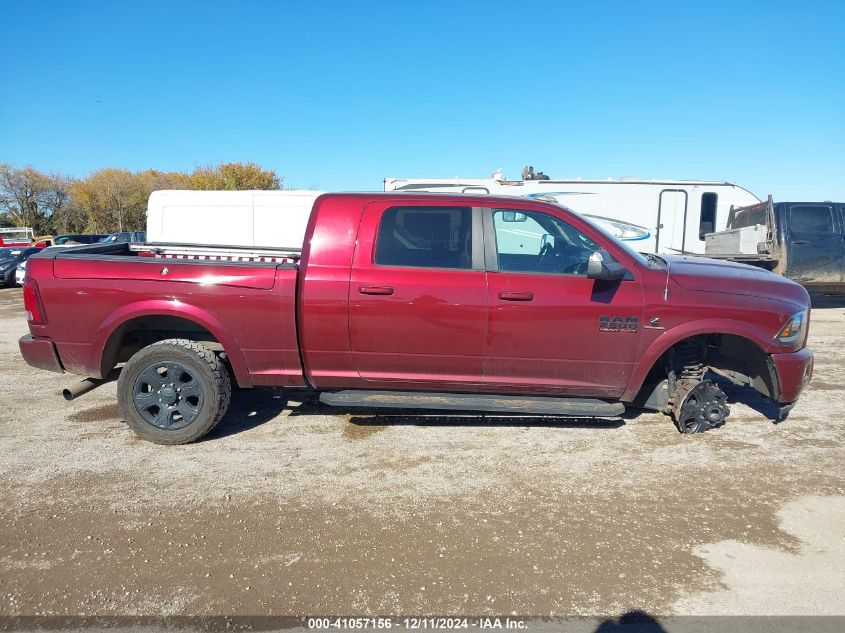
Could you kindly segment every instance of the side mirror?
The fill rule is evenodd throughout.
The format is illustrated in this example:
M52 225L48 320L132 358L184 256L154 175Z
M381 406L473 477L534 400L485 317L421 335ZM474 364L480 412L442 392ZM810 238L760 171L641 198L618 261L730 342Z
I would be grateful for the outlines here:
M605 251L598 250L591 253L588 260L587 273L587 278L592 279L615 281L624 279L628 273L627 269L616 261Z

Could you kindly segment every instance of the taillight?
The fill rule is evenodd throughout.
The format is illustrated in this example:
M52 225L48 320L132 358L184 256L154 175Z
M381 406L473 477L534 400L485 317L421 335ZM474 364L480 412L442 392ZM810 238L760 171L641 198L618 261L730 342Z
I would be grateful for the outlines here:
M39 325L45 322L44 314L37 285L34 280L29 279L25 279L23 286L24 307L26 312L28 322L32 324Z

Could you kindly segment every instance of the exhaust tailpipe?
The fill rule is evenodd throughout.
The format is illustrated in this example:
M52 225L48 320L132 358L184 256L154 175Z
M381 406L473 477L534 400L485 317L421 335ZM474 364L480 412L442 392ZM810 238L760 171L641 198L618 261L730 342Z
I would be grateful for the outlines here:
M116 380L119 375L119 370L114 370L105 378L101 379L89 377L63 390L62 395L67 401L71 401L89 392L106 383Z

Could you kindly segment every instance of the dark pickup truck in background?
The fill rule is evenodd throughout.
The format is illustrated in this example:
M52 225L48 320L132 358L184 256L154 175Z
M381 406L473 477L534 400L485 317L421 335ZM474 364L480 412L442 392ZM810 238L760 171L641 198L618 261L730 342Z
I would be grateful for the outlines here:
M731 210L726 231L705 235L707 257L741 262L764 268L785 276L801 284L813 293L845 294L845 203L825 202L774 202L770 195L767 202Z

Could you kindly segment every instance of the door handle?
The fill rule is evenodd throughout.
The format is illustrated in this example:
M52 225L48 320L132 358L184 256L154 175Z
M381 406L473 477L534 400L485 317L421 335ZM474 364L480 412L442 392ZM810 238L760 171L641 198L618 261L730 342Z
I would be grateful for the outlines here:
M523 292L503 291L498 294L499 299L507 301L532 301L534 297L534 292Z
M359 293L366 295L393 295L394 291L394 287L384 286L359 286Z
M793 240L792 243L794 245L805 245L809 244L809 241L807 240Z

